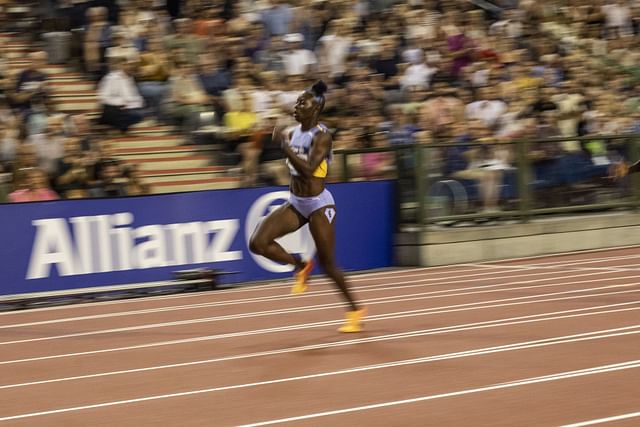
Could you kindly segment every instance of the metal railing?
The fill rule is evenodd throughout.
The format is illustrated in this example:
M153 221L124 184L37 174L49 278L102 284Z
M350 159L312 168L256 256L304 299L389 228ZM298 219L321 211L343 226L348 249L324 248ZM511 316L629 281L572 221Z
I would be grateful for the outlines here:
M395 168L394 178L398 186L398 217L401 223L411 223L420 225L453 223L464 221L479 221L509 219L526 222L535 216L640 207L640 174L631 175L620 180L614 180L609 177L610 164L621 161L634 162L640 158L640 134L622 134L503 142L463 142L402 145L361 149L343 149L334 151L341 181L365 179L360 168L369 153L387 153L394 158ZM499 164L475 160L475 166L469 167L469 157L463 153L504 151L510 155L510 160ZM486 209L487 179L490 174L498 187L489 190L499 191L496 209ZM468 166L461 170L451 166L456 157Z

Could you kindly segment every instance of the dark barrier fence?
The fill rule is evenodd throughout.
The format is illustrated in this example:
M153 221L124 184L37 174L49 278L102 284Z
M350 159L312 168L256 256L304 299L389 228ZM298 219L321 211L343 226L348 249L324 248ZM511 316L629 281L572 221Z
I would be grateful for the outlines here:
M631 175L619 180L610 178L611 166L622 161L633 162L639 158L638 147L640 135L611 135L502 142L493 141L420 144L350 150L339 150L335 153L341 180L346 182L364 179L393 178L398 180L398 205L400 222L422 225L472 221L498 220L507 218L525 222L534 216L627 208L636 208L640 205L639 176ZM395 166L388 170L372 171L370 166L386 156Z

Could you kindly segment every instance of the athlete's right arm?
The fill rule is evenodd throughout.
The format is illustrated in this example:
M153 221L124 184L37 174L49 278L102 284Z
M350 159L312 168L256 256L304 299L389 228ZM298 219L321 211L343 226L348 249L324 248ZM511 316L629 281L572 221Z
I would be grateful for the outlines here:
M282 144L290 138L291 131L288 126L280 124L275 126L272 135L272 140L282 146Z

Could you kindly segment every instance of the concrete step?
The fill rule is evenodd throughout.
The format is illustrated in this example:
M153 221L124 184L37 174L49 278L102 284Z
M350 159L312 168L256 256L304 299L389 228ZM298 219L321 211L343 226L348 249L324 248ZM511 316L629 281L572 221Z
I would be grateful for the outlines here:
M226 179L228 177L221 173L217 172L212 172L208 173L189 174L167 175L143 175L145 183L152 185L159 182L162 185L168 182L176 183L177 184L185 182L195 182L206 181L217 182L216 179Z
M190 153L184 153L180 155L154 154L141 156L139 155L117 155L123 162L131 164L137 164L141 171L166 170L187 169L201 168L210 166L212 162L211 156L194 155Z
M115 153L119 155L152 155L156 154L165 155L177 155L180 153L184 154L209 153L217 151L218 147L210 145L182 145L177 147L157 147L137 148L133 147L129 148L123 148L115 150Z
M79 79L80 80L56 80L48 82L48 84L51 89L52 93L80 91L80 92L89 91L96 91L97 88L95 83L91 81Z
M79 99L75 100L63 100L63 101L52 98L51 103L54 107L56 111L68 113L95 112L100 111L99 105L96 99L91 99L83 100Z
M91 100L98 101L98 93L94 90L87 90L85 91L77 91L62 93L58 91L52 91L51 95L51 99L62 102L66 102L85 101Z
M71 81L78 80L82 81L86 80L86 76L84 74L76 72L70 72L58 72L49 74L49 78L54 81Z
M175 129L173 127L164 125L154 125L150 126L144 125L142 127L138 127L138 124L130 128L129 134L133 135L148 136L165 136L170 134L179 135L175 133Z
M119 138L110 139L112 146L119 149L136 148L172 147L177 147L184 143L184 138L178 135L166 135L162 136L130 136Z
M47 74L51 77L58 75L66 75L68 72L68 68L64 65L50 65L45 66L42 71ZM10 70L21 70L25 69L32 63L28 60L10 60L7 65Z
M69 89L65 87L55 86L50 91L52 97L67 98L77 98L98 97L97 89L81 89L83 90L73 89L69 90Z
M153 193L157 194L162 193L168 193L194 191L217 189L223 189L238 188L240 185L240 179L236 177L227 177L223 178L219 178L203 180L183 181L179 182L173 181L160 182L150 183L152 192Z
M154 169L145 169L141 168L141 172L142 176L149 177L164 176L162 177L173 176L190 176L193 178L201 178L205 176L212 175L211 177L219 176L226 173L228 169L223 166L186 167L179 168L172 164L166 166L173 166L170 168ZM147 164L148 168L154 166L159 167L159 165L151 165Z

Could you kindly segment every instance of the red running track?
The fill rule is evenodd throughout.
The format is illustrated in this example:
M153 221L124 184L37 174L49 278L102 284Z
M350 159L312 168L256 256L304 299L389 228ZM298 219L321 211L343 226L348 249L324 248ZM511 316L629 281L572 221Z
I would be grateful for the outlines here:
M295 297L288 294L289 283L268 284L217 291L0 313L0 426L217 426L289 424L293 425L370 426L530 426L614 424L640 425L640 314L639 247L486 263L383 271L349 276L351 285L370 310L365 333L342 335L335 331L342 321L343 305L325 278L314 278L309 293Z

